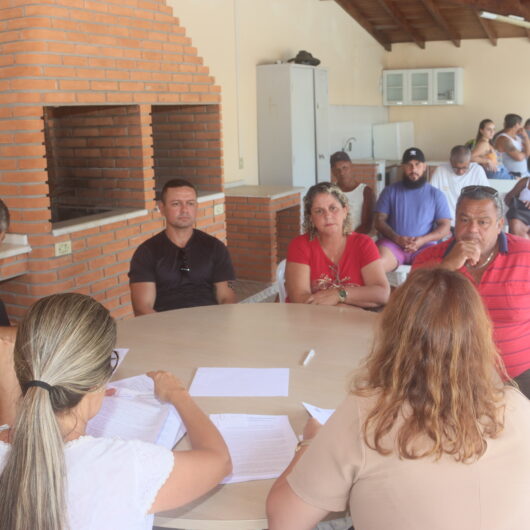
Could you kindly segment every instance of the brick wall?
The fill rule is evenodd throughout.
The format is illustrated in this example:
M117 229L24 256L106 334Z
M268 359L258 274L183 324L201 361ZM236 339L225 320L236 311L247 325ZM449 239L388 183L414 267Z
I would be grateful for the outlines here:
M126 264L137 243L163 227L155 208L152 111L162 105L214 105L214 112L203 114L220 118L220 92L184 30L163 0L40 0L10 0L0 11L0 195L12 212L11 232L27 234L32 251L26 258L27 274L0 283L0 297L6 300L10 314L18 318L37 297L64 290L74 290L92 294L110 308L116 317L132 315L125 274ZM56 120L88 122L90 112L96 120L106 120L98 125L101 141L96 142L90 134L71 135L84 143L77 146L83 159L103 158L107 160L105 167L88 164L86 175L99 177L105 170L114 187L92 179L83 193L97 193L106 200L148 209L146 216L56 237L52 232L48 178L53 183L58 174L64 177L67 152L56 152L48 166L45 145L45 118L53 123L50 134L57 140ZM221 179L218 191L222 190L220 125L206 124L217 158L214 172L206 177ZM74 254L55 258L54 243L71 238ZM131 120L127 134L105 134L103 128L116 126L120 116ZM224 236L223 215L201 222L209 230ZM126 113L121 115L118 106L126 106ZM63 149L76 149L74 141ZM76 175L82 174L82 167L76 166Z
M354 165L355 170L354 174L356 179L361 183L363 183L371 187L375 193L377 189L377 177L378 165L373 163L369 163L363 164L355 162Z
M295 192L277 198L263 197L226 196L227 230L227 243L233 262L237 278L268 282L274 282L277 264L284 257L286 242L300 233L300 194ZM289 219L289 223L282 228L280 241L278 241L278 220ZM278 213L285 210L285 214ZM296 225L295 218L299 219Z
M157 191L161 190L166 181L176 177L188 179L202 191L219 192L223 190L221 155L220 114L219 105L182 105L180 106L153 106L152 113L153 142L156 186Z

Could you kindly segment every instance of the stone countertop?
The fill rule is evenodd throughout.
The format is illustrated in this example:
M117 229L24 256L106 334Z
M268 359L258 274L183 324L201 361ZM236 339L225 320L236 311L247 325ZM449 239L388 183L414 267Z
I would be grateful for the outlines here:
M7 233L4 240L0 245L0 259L4 259L18 255L27 253L31 252L31 248L28 243L28 239L27 235L17 234L11 234Z
M276 199L296 193L301 193L304 191L304 187L274 186L243 185L225 189L225 195L228 197L242 197L263 198Z

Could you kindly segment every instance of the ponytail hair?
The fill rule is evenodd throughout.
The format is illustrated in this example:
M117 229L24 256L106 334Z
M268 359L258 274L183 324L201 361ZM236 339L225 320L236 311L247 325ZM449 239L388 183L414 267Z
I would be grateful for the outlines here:
M64 530L67 526L66 493L66 475L63 436L56 415L67 414L85 395L102 387L112 375L111 357L116 338L115 323L107 309L90 297L75 293L64 293L43 298L33 305L18 328L14 351L15 369L22 391L22 396L13 430L11 449L0 477L0 529L5 530ZM40 381L51 386L29 386L29 381Z

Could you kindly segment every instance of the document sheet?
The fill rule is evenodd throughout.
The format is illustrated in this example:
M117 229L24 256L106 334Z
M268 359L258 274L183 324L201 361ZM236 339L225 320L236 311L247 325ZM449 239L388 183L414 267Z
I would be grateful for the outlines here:
M209 416L219 430L228 446L233 465L233 473L225 478L222 483L232 483L263 479L277 478L289 464L293 456L297 443L297 439L286 415L257 415L235 414L214 414Z
M198 368L190 388L190 395L195 396L216 396L257 397L288 396L289 378L289 368L238 368L216 367L202 367Z
M97 437L118 438L127 440L136 439L161 445L170 449L184 436L186 429L174 407L169 404L160 403L154 396L154 383L148 376L143 375L112 382L108 387L117 389L115 395L105 397L101 408L97 415L88 422L87 429L87 434Z
M309 404L305 402L301 402L311 416L317 420L321 424L325 424L329 418L335 411L335 409L326 409L322 408Z

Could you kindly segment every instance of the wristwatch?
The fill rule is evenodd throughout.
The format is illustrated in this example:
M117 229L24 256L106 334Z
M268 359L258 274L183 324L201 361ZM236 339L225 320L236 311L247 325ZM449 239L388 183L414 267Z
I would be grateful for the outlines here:
M347 291L342 287L340 287L338 291L339 301L341 303L345 303L347 298Z

